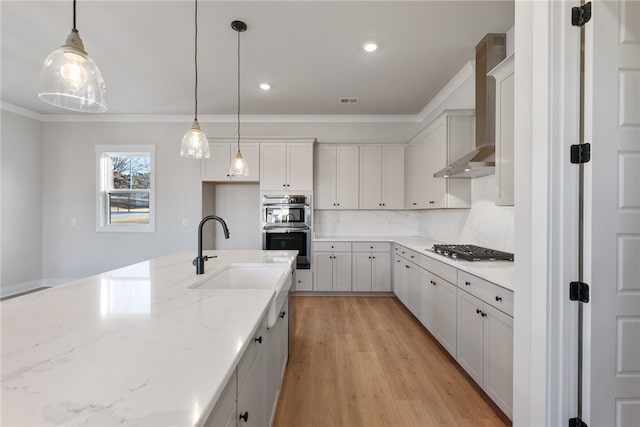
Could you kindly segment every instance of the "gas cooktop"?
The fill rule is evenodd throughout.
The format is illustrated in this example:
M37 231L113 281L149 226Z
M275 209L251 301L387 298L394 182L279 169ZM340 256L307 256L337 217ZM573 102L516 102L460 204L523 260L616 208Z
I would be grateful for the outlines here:
M513 254L473 245L456 245L434 244L433 249L435 252L441 255L457 259L463 259L469 261L507 260L512 262L514 258Z

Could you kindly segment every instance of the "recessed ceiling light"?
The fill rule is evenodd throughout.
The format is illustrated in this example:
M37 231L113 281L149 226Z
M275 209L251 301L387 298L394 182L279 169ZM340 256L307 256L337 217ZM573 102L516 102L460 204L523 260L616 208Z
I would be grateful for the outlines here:
M376 43L370 42L368 42L363 45L363 48L365 51L370 53L375 51L378 47Z
M267 91L271 89L271 88L270 84L266 83L260 83L259 87L264 91Z

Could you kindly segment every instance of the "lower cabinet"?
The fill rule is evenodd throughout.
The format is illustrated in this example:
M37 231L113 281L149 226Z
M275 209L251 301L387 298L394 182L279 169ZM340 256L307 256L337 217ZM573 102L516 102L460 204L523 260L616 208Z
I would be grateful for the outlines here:
M349 292L352 290L351 283L351 252L316 252L313 256L314 269L313 288L314 291L342 291Z
M296 272L295 279L293 284L294 286L293 291L312 291L312 273L310 269L306 269L300 270L299 268Z
M267 333L266 362L267 369L266 374L266 393L267 415L268 425L272 424L274 419L284 372L288 358L288 341L289 337L288 312L288 305L286 302L279 313L276 324Z
M512 417L513 365L513 318L461 289L458 293L458 338L457 361L465 370L483 389L505 414Z
M352 255L352 272L353 276L352 287L352 291L391 291L390 260L390 253L362 252L354 252Z
M267 413L266 378L266 352L263 345L257 354L243 387L238 393L238 399L237 403L238 413L238 426L245 427L253 426L258 427L264 427L268 424Z
M419 273L420 269L417 265L405 260L401 264L400 280L401 286L401 300L410 311L417 317L419 316Z
M457 288L456 286L425 270L421 270L419 284L419 318L423 324L452 356L456 358L457 340L457 320L456 316L457 308Z

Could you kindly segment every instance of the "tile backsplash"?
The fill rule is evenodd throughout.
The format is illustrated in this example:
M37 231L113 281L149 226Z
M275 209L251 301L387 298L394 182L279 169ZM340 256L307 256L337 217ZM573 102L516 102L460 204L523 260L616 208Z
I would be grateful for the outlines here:
M387 211L382 210L314 210L314 220L315 236L398 236L417 236L419 232L419 213L415 211L392 210Z

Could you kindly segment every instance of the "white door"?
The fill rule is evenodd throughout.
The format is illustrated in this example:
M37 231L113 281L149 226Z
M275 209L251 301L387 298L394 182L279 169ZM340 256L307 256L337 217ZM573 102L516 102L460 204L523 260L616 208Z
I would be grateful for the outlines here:
M400 299L401 290L402 270L404 266L402 262L402 258L398 255L394 255L393 260L393 290L396 297Z
M486 315L484 319L484 384L483 389L508 417L512 418L513 405L513 318L506 314L484 303L484 311Z
M373 253L372 256L373 260L372 267L372 289L374 292L387 291L385 292L391 291L391 274L390 269L391 261L391 257L390 253Z
M434 335L436 331L436 283L433 279L432 274L426 271L421 269L419 276L419 299L420 303L419 312L420 316L419 317L424 326Z
M404 207L404 146L396 147L384 147L382 159L382 201L384 209L403 209Z
M359 177L357 165L358 165L359 151L358 146L349 146L345 147L337 147L336 154L336 204L338 209L358 209L358 189Z
M479 385L483 385L484 362L483 360L484 330L482 312L484 305L482 301L468 293L464 291L459 291L457 297L458 301L457 314L457 354L456 359L462 367Z
M287 146L287 180L286 187L288 191L312 191L313 185L313 145L309 143L289 143Z
M436 337L440 342L449 352L454 357L456 357L457 347L457 296L458 290L456 286L433 275L434 282L436 282L436 314L437 312L436 324L437 330Z
M426 168L427 179L426 182L428 194L428 208L441 208L446 207L446 199L447 179L443 178L434 178L433 174L438 171L447 166L447 122L444 118L432 131L427 140L427 144L429 156Z
M382 209L382 197L381 193L382 187L382 147L366 147L364 146L360 148L359 164L360 180L359 205L360 209Z
M262 143L260 149L261 164L260 171L260 188L264 190L275 190L282 191L286 190L286 144L282 143Z
M353 279L352 286L354 291L372 291L372 254L364 252L355 252L352 254L353 260L353 271L352 269Z
M333 254L329 252L316 252L313 256L313 291L331 291L333 286Z
M316 161L315 192L314 196L316 209L336 209L336 146L328 146L318 145L316 149Z
M229 181L230 153L230 147L229 143L209 143L210 153L210 159L203 159L203 181Z
M334 276L333 287L333 291L339 291L350 292L352 289L352 271L351 267L352 261L351 262L352 253L333 253L333 272Z
M231 177L231 181L255 182L259 182L260 172L260 157L259 155L260 147L258 143L245 143L241 142L240 147L241 153L246 162L249 173L247 176L240 175ZM237 143L230 143L230 156L229 163L226 168L228 173L231 163L236 158L237 152Z
M585 222L585 280L591 287L591 300L585 307L585 395L583 420L590 426L638 426L640 422L640 1L593 1L593 19L586 26L586 86L585 140L592 144L591 161L585 168L586 215Z

